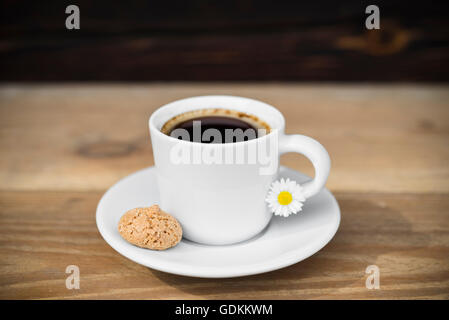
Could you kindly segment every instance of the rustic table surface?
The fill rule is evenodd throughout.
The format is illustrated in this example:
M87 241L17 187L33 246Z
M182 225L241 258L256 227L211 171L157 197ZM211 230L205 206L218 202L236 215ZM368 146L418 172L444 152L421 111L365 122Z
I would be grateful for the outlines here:
M146 299L226 299L230 298L269 299L379 299L415 298L449 299L449 86L390 85L236 84L47 85L1 85L0 94L0 299L127 299L131 298ZM147 118L158 107L175 99L202 94L230 94L256 98L275 105L286 115L288 133L302 133L318 139L329 151L333 165L327 186L335 195L341 207L342 221L335 238L322 250L306 260L281 270L259 275L229 279L203 279L178 276L152 270L126 259L112 249L100 236L95 223L96 206L104 191L119 179L139 169L153 165L152 152L147 126ZM306 159L295 154L282 157L283 164L311 175L314 169ZM79 265L81 280L79 290L68 290L65 285L67 265ZM380 270L380 290L368 290L365 285L368 265L377 265Z

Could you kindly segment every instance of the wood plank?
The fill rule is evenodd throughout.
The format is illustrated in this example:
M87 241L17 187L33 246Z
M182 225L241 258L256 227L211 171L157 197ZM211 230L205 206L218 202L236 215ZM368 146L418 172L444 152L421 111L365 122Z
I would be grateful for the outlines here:
M357 18L358 25L353 27L314 26L304 29L271 33L208 35L201 34L169 36L150 36L134 35L127 37L115 36L79 39L64 35L54 39L19 39L0 41L0 81L42 82L73 81L336 81L340 82L353 81L407 81L448 82L449 64L446 58L449 53L448 29L440 33L439 29L429 31L422 39L419 31L392 24L379 31L361 32L361 18ZM384 43L384 39L391 39Z
M116 181L130 173L153 164L151 147L147 125L148 116L158 107L174 100L191 96L210 94L230 94L260 99L277 107L287 116L287 133L300 133L316 138L328 149L332 159L332 170L327 186L333 191L344 192L449 193L449 86L393 85L313 85L291 84L171 84L127 85L1 85L0 91L0 190L105 190ZM282 163L313 176L313 168L305 159L297 155L283 156Z
M406 5L400 0L376 1L381 11L381 30L366 30L364 22L366 8L371 2L355 0L276 3L272 1L211 2L156 2L140 1L112 3L104 0L91 1L77 0L81 11L81 30L67 30L64 23L67 3L59 1L37 4L20 1L3 1L0 5L0 79L4 81L80 81L84 80L105 81L152 81L177 80L216 81L235 80L376 81L448 81L449 26L446 21L446 3L442 1L423 2L418 6Z
M413 299L418 298L449 299L449 194L434 195L337 193L337 197L342 210L342 223L337 235L323 250L306 260L287 268L265 274L233 279L200 279L171 275L149 269L124 258L107 245L96 229L94 212L102 192L0 192L0 299L88 298L97 299L181 299L186 298L209 299L366 299ZM80 290L67 290L65 286L65 267L72 264L79 266L81 275ZM381 274L380 290L368 290L365 286L366 277L365 268L373 264L379 266Z

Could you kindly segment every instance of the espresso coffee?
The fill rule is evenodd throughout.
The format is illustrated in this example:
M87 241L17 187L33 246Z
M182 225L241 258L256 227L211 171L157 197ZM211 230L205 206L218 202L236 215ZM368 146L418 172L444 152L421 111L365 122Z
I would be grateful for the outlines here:
M270 132L270 126L263 121L252 115L237 111L224 109L201 109L184 113L176 116L165 123L161 130L163 133L176 138L193 142L210 143L231 143L252 140Z

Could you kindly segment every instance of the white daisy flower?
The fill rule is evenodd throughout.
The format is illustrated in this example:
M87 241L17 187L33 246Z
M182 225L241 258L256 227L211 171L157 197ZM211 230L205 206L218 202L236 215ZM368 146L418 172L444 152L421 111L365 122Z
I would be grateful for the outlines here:
M280 216L287 217L291 214L295 214L302 210L303 202L306 200L303 193L303 189L301 185L292 180L291 181L288 177L285 181L283 178L279 181L279 180L274 181L271 186L268 194L266 199L265 199L272 212L276 215Z

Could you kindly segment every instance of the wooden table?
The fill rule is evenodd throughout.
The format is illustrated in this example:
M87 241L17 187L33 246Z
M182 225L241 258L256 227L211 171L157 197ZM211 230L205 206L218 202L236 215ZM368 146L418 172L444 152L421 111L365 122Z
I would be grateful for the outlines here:
M260 299L356 299L401 298L448 299L449 295L449 92L448 86L383 85L230 84L130 84L45 85L2 85L0 92L0 299L90 298L123 299L191 299L239 298ZM117 180L139 169L153 165L152 152L147 126L147 118L158 107L175 99L204 94L229 94L257 98L277 106L287 117L287 133L302 133L318 139L329 150L333 165L327 186L335 195L341 207L342 221L335 238L321 251L304 261L278 271L241 278L212 280L177 276L148 269L122 257L101 238L95 223L95 210L101 195ZM282 158L283 164L313 176L312 165L298 155L288 155ZM68 290L65 285L67 265L78 265L81 273L80 290ZM367 290L365 268L376 264L380 269L380 290Z

